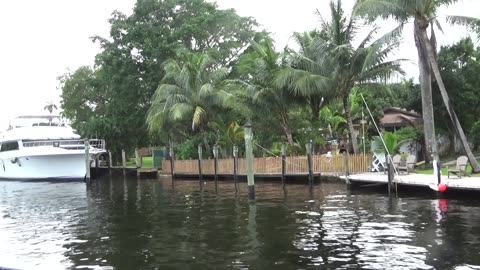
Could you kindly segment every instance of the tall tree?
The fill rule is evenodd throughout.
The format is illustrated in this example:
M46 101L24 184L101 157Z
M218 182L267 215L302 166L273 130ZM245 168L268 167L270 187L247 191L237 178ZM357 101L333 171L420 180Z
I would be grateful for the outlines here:
M454 128L459 136L470 163L474 172L480 172L480 167L473 154L470 148L462 127L451 103L443 81L437 61L436 54L436 40L433 28L434 24L439 25L436 18L437 12L440 7L445 6L456 2L459 0L428 0L420 1L398 0L385 1L375 0L357 0L355 8L355 14L366 15L373 19L380 17L383 18L393 18L399 21L402 25L410 18L414 18L414 35L419 57L420 79L422 90L422 103L425 127L425 138L427 149L438 161L438 155L433 126L433 110L431 90L431 77L432 71L439 88L441 96L452 122ZM431 36L429 37L427 31L428 27L431 27Z
M279 123L282 128L288 143L293 146L294 142L293 135L290 125L288 111L295 101L290 92L287 86L280 86L274 82L276 77L283 67L282 61L284 61L281 54L275 51L271 38L266 35L261 35L258 41L253 41L248 52L241 56L238 64L236 67L244 79L246 87L244 89L248 92L247 96L251 97L250 108L260 106L269 111L274 113L273 116L279 119Z
M149 144L149 137L145 120L147 111L150 107L153 96L164 74L161 63L176 56L176 51L180 48L186 48L195 52L206 52L220 64L232 65L242 51L250 42L255 33L252 28L257 24L253 19L237 15L234 10L219 10L215 4L202 0L137 0L132 14L128 16L117 11L113 12L110 22L110 37L92 37L93 41L100 43L102 51L95 57L95 67L91 69L91 75L85 76L85 67L62 77L63 108L81 133L93 133L106 138L111 138L107 142L110 148L126 149ZM63 88L63 86L70 86L76 84L75 91ZM96 100L105 100L99 106ZM115 138L110 136L113 131L117 134ZM75 114L79 110L83 110L80 115ZM107 121L111 127L103 126ZM78 89L86 86L85 90ZM88 127L88 131L82 129Z
M202 53L191 53L187 51L182 51L177 56L178 60L168 60L163 64L165 75L156 91L150 108L147 117L147 121L150 131L157 131L157 127L163 128L162 124L167 120L177 122L188 121L193 131L204 133L206 125L213 119L214 115L213 111L215 106L222 107L227 97L227 93L220 87L230 71L224 67L217 68L216 62L206 54ZM204 135L204 144L208 151L209 145L206 135Z
M322 18L320 14L322 32L314 41L319 56L323 56L323 59L330 59L327 61L323 61L323 65L333 65L333 72L331 76L332 86L335 92L342 101L344 113L348 124L350 139L354 153L358 153L358 144L354 135L355 133L351 113L349 97L353 87L357 85L372 84L379 83L394 74L403 72L400 67L401 60L385 60L388 56L398 45L397 39L399 34L397 29L377 39L373 39L378 29L372 29L357 47L353 45L358 32L359 27L365 26L356 16L346 16L342 8L341 1L330 1L331 20L327 21Z
M331 99L335 97L334 86L333 88L331 77L334 71L334 65L331 61L334 59L321 54L315 45L315 40L320 34L316 29L315 31L300 33L294 33L292 37L299 48L297 51L287 49L286 53L288 54L287 62L288 66L280 70L276 79L276 83L281 86L287 85L295 95L304 97L306 102L309 106L312 120L314 122L319 120L321 106L328 103Z

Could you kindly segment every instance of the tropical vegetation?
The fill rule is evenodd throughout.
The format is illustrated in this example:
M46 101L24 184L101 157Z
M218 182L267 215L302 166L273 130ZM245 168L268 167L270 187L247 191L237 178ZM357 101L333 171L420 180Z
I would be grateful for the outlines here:
M399 0L391 1L357 0L353 14L346 13L340 0L331 0L329 10L318 14L320 22L318 28L292 34L295 45L279 50L267 31L256 31L257 23L253 18L239 16L234 10L221 10L215 4L201 0L137 1L130 17L115 11L112 16L110 38L93 37L103 49L96 57L94 67L82 67L59 77L64 114L84 137L104 137L114 154L125 148L129 153L136 147L152 145L174 147L179 159L196 158L199 143L205 150L204 155L209 156L214 145L220 146L222 156L231 156L233 145L243 150L243 125L250 122L254 131L256 155L279 154L280 144L287 144L291 153L303 153L305 142L314 142L316 151L326 151L340 139L348 139L352 152L358 153L377 133L365 108L364 99L369 106L375 121L382 117L384 107L398 107L423 112L424 130L401 129L398 138L418 139L424 143L424 159L437 154L435 133L445 133L461 142L463 149L456 149L473 155L466 134L475 148L480 145L478 113L480 109L479 88L480 56L473 40L467 38L454 45L443 47L437 52L433 27L438 25L436 15L438 8L456 1L422 1L422 6ZM419 61L419 85L412 79L392 81L393 76L405 74L401 67L403 59L394 59L394 51L401 46L400 37L404 24L413 18ZM395 18L400 25L387 34L379 35L379 28L372 23L379 18ZM453 16L450 20L477 29L477 20ZM358 130L361 123L366 128L360 136ZM47 111L55 107L48 103ZM479 165L471 161L474 169Z

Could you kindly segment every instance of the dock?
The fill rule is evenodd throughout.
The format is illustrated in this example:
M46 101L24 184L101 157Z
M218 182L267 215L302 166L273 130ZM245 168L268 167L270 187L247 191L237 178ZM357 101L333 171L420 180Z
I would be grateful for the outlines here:
M409 186L430 188L431 185L437 185L437 178L431 175L411 173L409 174L404 174L394 175L393 183L399 186ZM463 177L459 178L455 176L448 178L442 174L441 182L447 185L447 190L459 190L480 191L480 177ZM339 177L346 180L348 179L349 183L362 185L371 184L388 184L388 176L382 172L373 172L369 173L352 174L347 177L343 176Z

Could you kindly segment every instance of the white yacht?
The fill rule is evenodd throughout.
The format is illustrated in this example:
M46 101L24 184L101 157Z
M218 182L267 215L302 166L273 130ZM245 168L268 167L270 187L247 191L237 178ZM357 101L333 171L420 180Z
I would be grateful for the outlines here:
M66 122L66 121L58 116L47 115L45 116L21 116L12 120L7 131L0 133L0 179L33 180L73 180L84 179L86 173L85 142ZM96 156L106 152L104 140L89 140L89 155L90 160L94 160Z

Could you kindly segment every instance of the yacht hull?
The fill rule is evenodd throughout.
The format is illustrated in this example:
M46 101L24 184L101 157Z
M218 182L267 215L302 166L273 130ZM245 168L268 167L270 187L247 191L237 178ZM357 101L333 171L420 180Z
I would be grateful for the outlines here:
M62 181L71 180L83 180L86 174L85 155L84 153L70 153L66 154L46 155L37 155L14 157L0 160L0 179L11 180L58 180Z

